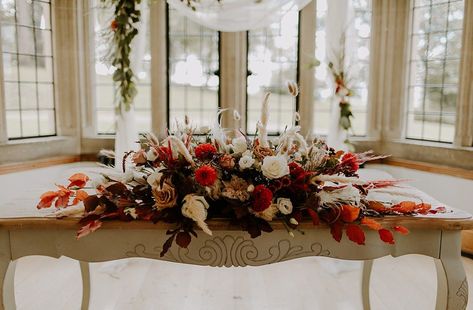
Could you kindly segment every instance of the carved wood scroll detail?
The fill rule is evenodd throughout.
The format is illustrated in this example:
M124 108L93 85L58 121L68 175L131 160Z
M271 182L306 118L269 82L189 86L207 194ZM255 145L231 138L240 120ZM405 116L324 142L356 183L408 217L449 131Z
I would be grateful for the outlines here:
M456 293L456 297L457 295L462 301L462 303L459 309L466 309L468 301L468 283L466 277L465 277Z
M255 241L241 236L224 235L211 238L196 246L191 245L188 249L184 249L174 246L170 250L163 258L158 257L162 249L161 246L149 247L142 243L135 245L133 250L125 252L127 257L142 257L166 260L181 263L220 267L224 266L229 267L233 266L237 267L252 266L256 266L280 262L302 257L313 256L330 256L330 251L323 248L322 244L318 242L311 243L305 246L300 244L292 244L290 239L278 240L276 244L271 244L259 243L255 246Z

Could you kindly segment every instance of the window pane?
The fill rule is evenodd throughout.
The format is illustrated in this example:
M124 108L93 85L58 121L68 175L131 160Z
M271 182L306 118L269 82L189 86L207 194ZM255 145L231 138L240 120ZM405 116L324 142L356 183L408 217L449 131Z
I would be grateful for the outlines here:
M256 128L256 124L260 117L261 107L261 103L265 92L271 92L270 105L270 121L268 125L268 130L270 134L276 134L282 132L286 126L291 126L293 117L296 107L296 101L293 97L289 95L287 88L287 81L297 81L298 51L298 22L299 16L298 11L295 9L290 11L284 16L280 22L276 22L264 28L248 32L248 69L250 73L247 80L247 133L255 133Z
M368 93L371 34L371 0L351 0L350 4L353 9L354 17L348 30L354 34L350 49L345 48L345 55L349 54L350 63L346 64L349 84L348 87L353 90L354 95L349 98L353 113L352 128L351 134L358 136L366 135ZM315 58L320 61L320 65L315 68L315 89L314 97L315 101L314 114L314 130L317 135L327 135L329 129L331 109L333 104L334 92L331 72L328 68L328 64L334 61L333 57L327 49L326 26L327 20L328 4L328 0L317 0L317 17L316 45Z
M9 138L22 138L55 135L56 131L53 72L53 62L51 25L50 18L51 6L50 1L42 0L1 0L0 5L0 10L2 34L1 42L3 55L2 56L4 72L4 83L7 115L7 134Z
M193 125L197 127L210 125L211 119L215 117L219 104L218 92L219 82L218 72L219 68L219 36L218 32L197 24L193 22L173 9L169 8L169 57L169 122L172 127L176 119L183 120L187 114Z
M109 51L109 45L106 38L113 16L113 10L106 8L97 0L90 0L90 36L91 52L94 58L92 62L94 74L92 78L92 84L96 117L97 121L96 126L96 130L98 134L115 134L115 93L116 89L112 78L115 68L109 65L107 58ZM150 131L151 125L151 112L150 63L151 62L150 41L149 18L149 1L142 1L141 8L141 28L139 33L133 41L131 58L132 64L132 68L135 74L136 81L136 85L138 93L133 102L135 109L136 122L139 130L143 132ZM140 53L140 60L136 53Z
M463 0L442 1L424 0L415 4L411 32L411 41L409 86L406 131L406 138L444 142L453 142L455 123L455 116L458 87L459 65L462 35L461 27L463 16Z

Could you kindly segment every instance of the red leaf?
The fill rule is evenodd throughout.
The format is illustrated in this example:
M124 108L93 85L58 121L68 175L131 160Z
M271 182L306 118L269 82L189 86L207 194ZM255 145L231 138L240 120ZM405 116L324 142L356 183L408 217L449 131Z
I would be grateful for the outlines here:
M72 204L75 205L81 201L83 201L89 196L88 193L82 190L77 190L75 194L75 197Z
M409 230L405 227L400 225L396 226L394 226L393 229L398 232L402 234L402 235L406 235L409 234Z
M56 208L67 207L69 202L70 196L71 196L73 192L70 190L62 186L57 186L59 187L59 191L57 192L58 196L58 198L55 203L55 206Z
M81 228L77 233L77 239L78 239L87 235L95 231L101 227L102 226L102 222L98 220L96 220L89 222L89 223Z
M191 235L187 232L179 232L176 237L176 244L177 244L182 248L187 248L191 241Z
M417 204L415 208L415 212L419 213L420 214L425 214L429 213L430 209L431 209L431 205L427 203L419 203L421 204Z
M415 212L416 208L416 203L412 201L403 201L393 206L391 209L393 211L405 214Z
M317 212L310 208L307 209L307 210L309 214L312 219L313 226L314 225L319 225L320 222Z
M331 233L334 239L338 242L340 242L342 238L343 234L343 230L344 224L341 222L337 221L330 226L331 230Z
M86 175L82 173L76 173L69 178L70 183L68 186L68 188L75 187L84 188L86 184L89 179L90 178Z
M387 208L380 202L376 201L369 201L369 205L370 209L372 209L378 212L382 212L386 211Z
M372 219L364 217L361 221L362 226L363 225L366 226L371 229L374 230L378 231L378 230L382 229L381 223L380 225L377 221L376 221Z
M349 239L350 240L358 244L359 245L364 245L365 243L365 235L362 229L358 225L354 224L348 224L346 229L346 233Z
M58 192L50 191L43 193L40 198L40 201L37 206L37 210L38 209L48 208L51 207L52 203L57 196L58 196Z
M343 205L341 208L341 218L344 222L348 223L352 223L353 222L358 218L360 211L360 209L354 206L348 205Z
M390 244L394 244L395 242L392 234L391 231L390 231L386 229L380 229L378 232L381 240L385 242L386 243Z

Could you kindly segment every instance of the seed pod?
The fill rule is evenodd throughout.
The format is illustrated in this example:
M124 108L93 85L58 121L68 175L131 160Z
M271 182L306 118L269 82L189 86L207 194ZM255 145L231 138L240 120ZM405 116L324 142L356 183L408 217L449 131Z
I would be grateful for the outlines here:
M297 83L293 81L288 81L287 84L288 90L291 96L296 97L297 97L299 93L299 89Z

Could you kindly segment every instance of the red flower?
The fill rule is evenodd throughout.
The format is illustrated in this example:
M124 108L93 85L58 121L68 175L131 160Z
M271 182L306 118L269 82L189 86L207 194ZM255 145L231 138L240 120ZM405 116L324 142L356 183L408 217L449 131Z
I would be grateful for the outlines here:
M205 143L207 144L202 144L198 145L195 149L195 155L198 159L203 160L210 158L212 156L217 153L217 150L214 145L213 145L209 143Z
M272 192L266 187L263 185L256 185L254 191L253 190L254 201L253 210L259 212L266 210L271 204L273 196Z
M217 174L216 170L212 167L208 165L204 165L199 168L195 171L195 179L200 185L205 186L210 186L214 184L217 178Z
M352 153L348 153L344 154L341 160L341 164L349 169L350 171L355 172L359 169L359 167L358 160L356 155Z
M298 164L294 162L290 162L288 166L289 166L291 177L292 175L295 179L296 178L301 175L301 174L305 172L303 168Z

